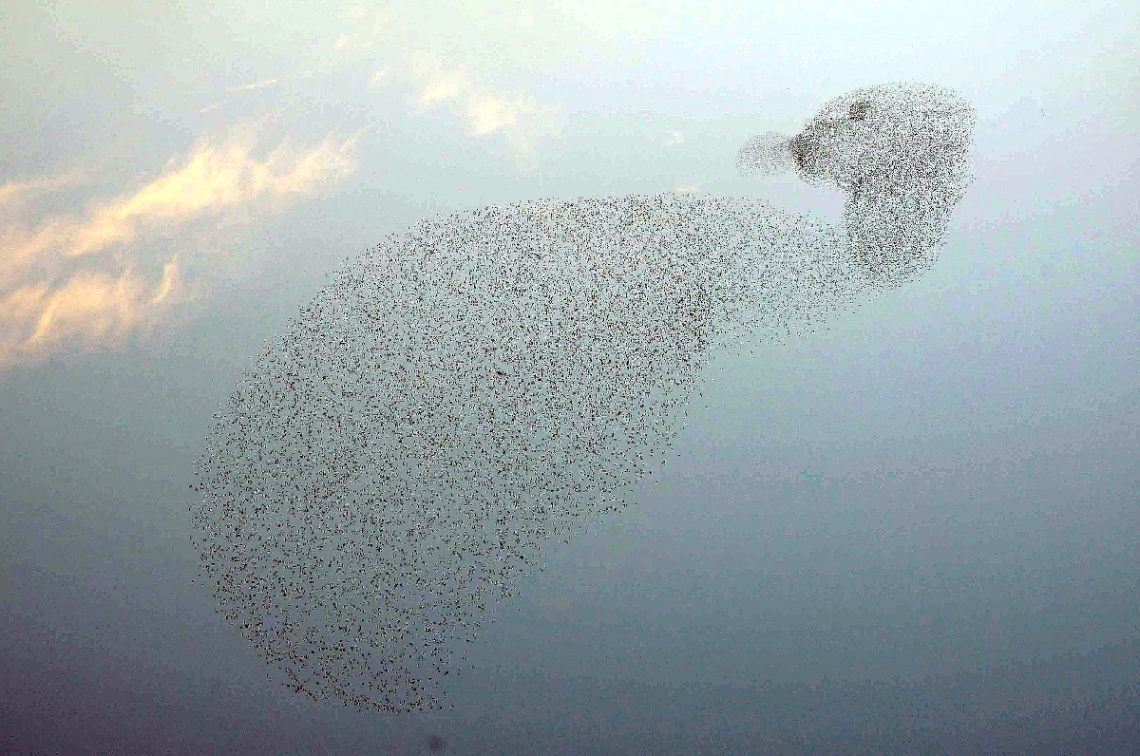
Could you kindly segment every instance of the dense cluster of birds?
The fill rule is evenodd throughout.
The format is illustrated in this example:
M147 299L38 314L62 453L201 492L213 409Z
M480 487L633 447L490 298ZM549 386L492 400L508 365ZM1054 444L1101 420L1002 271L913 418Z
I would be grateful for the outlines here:
M491 603L510 596L528 571L540 568L543 547L627 503L632 485L661 466L702 368L716 348L789 331L916 275L932 264L952 209L964 191L974 111L951 92L937 87L895 84L859 90L829 103L793 138L765 135L749 141L737 156L746 173L793 169L807 181L841 187L848 196L843 222L833 225L783 213L760 200L677 195L522 202L426 220L370 250L338 274L253 364L212 427L198 464L192 513L202 565L220 609L297 691L357 707L398 712L441 707L441 682L460 667L462 642L473 640Z

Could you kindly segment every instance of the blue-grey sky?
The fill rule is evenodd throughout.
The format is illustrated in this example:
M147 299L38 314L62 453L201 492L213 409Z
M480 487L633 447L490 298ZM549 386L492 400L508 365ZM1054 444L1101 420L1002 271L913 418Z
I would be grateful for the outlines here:
M821 750L1129 749L1140 737L1137 379L1138 13L1129 3L601 3L153 4L15 3L0 14L0 464L0 744L18 751L421 752L435 732L453 753L730 752ZM737 148L756 132L795 132L826 100L860 87L902 79L955 89L977 109L972 186L955 212L940 263L926 276L794 339L715 359L663 475L639 488L639 505L567 543L481 633L444 714L397 716L351 714L292 695L215 611L197 576L187 511L193 466L210 422L249 362L345 260L427 215L519 200L676 191L761 197L790 210L837 218L842 197L784 176L745 180L732 163Z

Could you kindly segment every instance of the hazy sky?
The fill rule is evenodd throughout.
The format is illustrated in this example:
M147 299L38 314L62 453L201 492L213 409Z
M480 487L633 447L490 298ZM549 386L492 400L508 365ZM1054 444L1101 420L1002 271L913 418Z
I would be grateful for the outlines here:
M1131 3L414 2L362 4L14 3L0 6L0 657L0 744L18 750L419 752L436 732L454 753L653 752L1095 746L1110 751L1140 737L1140 594L1137 337L1140 14ZM641 505L553 553L547 569L481 635L448 714L369 718L292 697L213 608L197 576L187 513L193 464L211 419L255 355L342 262L426 215L518 200L676 191L763 197L789 209L835 218L842 198L785 177L742 179L732 163L738 146L760 131L794 132L826 100L859 87L903 79L951 86L977 109L972 186L955 213L941 262L929 275L832 322L829 330L715 361L663 478L640 491Z

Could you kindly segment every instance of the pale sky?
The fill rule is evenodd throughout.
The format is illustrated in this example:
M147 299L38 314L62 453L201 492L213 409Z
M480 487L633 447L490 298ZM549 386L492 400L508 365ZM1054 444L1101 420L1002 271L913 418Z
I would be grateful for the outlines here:
M298 732L336 733L342 751L388 742L393 753L418 753L430 731L444 733L450 752L638 752L640 742L690 753L702 742L736 753L763 742L836 744L845 736L842 692L820 681L901 684L901 701L930 679L949 692L928 726L949 733L957 711L970 722L963 745L1052 743L1046 712L1080 707L1035 678L1068 679L1110 724L1138 715L1137 596L1137 258L1140 11L1130 2L660 2L96 3L11 1L0 6L0 570L2 670L0 724L13 747L128 749L307 750ZM977 109L972 186L955 213L940 265L923 279L835 320L830 331L717 363L665 480L646 490L645 507L566 547L474 652L477 668L450 719L367 720L291 701L195 585L185 501L193 460L210 421L249 361L342 263L425 216L521 200L665 192L758 196L790 210L836 217L842 198L785 176L745 180L732 165L736 150L754 133L797 131L824 101L862 86L905 80L950 86ZM762 685L793 688L783 712L811 735L799 742L751 708ZM265 719L242 727L222 724L226 689ZM697 685L717 686L715 714L679 701ZM44 702L58 701L71 725L53 729ZM592 709L588 693L602 679L615 686ZM1005 681L1000 696L980 681L988 669ZM1022 716L1024 740L1001 724Z

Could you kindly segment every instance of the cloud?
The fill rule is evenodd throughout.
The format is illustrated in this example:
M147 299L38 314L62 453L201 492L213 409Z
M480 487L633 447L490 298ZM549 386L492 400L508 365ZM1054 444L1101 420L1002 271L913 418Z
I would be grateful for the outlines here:
M242 85L234 86L227 88L227 92L232 92L254 90L273 86L278 84L284 79L281 77L275 77L254 82Z
M68 179L42 179L25 182L9 182L0 187L0 244L0 367L40 359L53 349L68 347L92 348L118 343L132 333L143 333L174 306L188 302L193 289L183 277L183 267L177 255L145 253L155 239L171 235L199 218L226 216L251 206L307 196L355 171L354 148L359 135L344 137L332 132L314 146L298 149L286 138L262 160L254 155L254 135L249 131L218 141L200 140L183 159L171 159L162 175L134 191L91 204L86 212L71 216L50 216L32 225L26 220L36 208L31 200L64 184Z
M504 73L508 79L520 72L494 62L502 56L454 49L458 36L451 31L462 30L460 37L476 34L500 54L517 48L519 25L532 24L536 16L528 11L512 11L506 20L512 39L501 39L504 30L500 13L484 9L477 12L461 4L434 6L427 14L420 6L392 3L382 11L363 6L352 6L342 13L348 28L331 47L342 62L352 59L369 61L373 64L372 87L397 85L410 88L409 103L420 116L438 110L463 119L471 136L478 139L494 135L505 139L520 167L528 169L535 165L540 139L559 134L557 106L545 104L526 92L506 89L494 82Z
M12 207L22 205L30 199L59 189L78 182L78 174L68 174L63 176L44 178L21 182L9 181L0 186L0 212L10 212Z
M312 149L297 151L287 138L261 162L252 155L253 141L249 136L235 137L218 144L200 142L185 160L134 193L93 206L84 217L53 219L23 237L17 229L6 239L4 258L0 259L0 282L5 282L14 271L43 255L78 257L99 252L111 245L133 241L141 234L175 226L204 214L220 212L269 196L310 193L320 185L350 173L356 168L352 153L357 137L341 138L333 134Z
M164 315L178 287L178 257L173 257L165 264L160 282L152 286L128 269L117 276L100 271L78 273L54 289L45 283L23 286L0 301L0 321L4 326L0 333L0 368L41 357L53 348L70 346L89 349L121 343L133 332L147 331Z
M343 14L351 23L353 28L338 37L333 47L337 52L353 52L371 49L376 46L389 29L389 21L383 12L358 5L348 8Z
M449 70L437 56L424 51L418 51L411 56L411 72L418 79L419 91L414 100L422 110L465 97L474 88L470 77L463 67L454 67Z
M415 86L412 102L420 112L442 107L466 120L471 135L480 138L501 131L511 146L517 161L524 167L532 167L537 154L537 140L544 136L559 134L557 106L545 106L534 97L521 93L502 94L479 86L466 67L459 65L448 65L436 55L420 50L410 55L409 70Z

